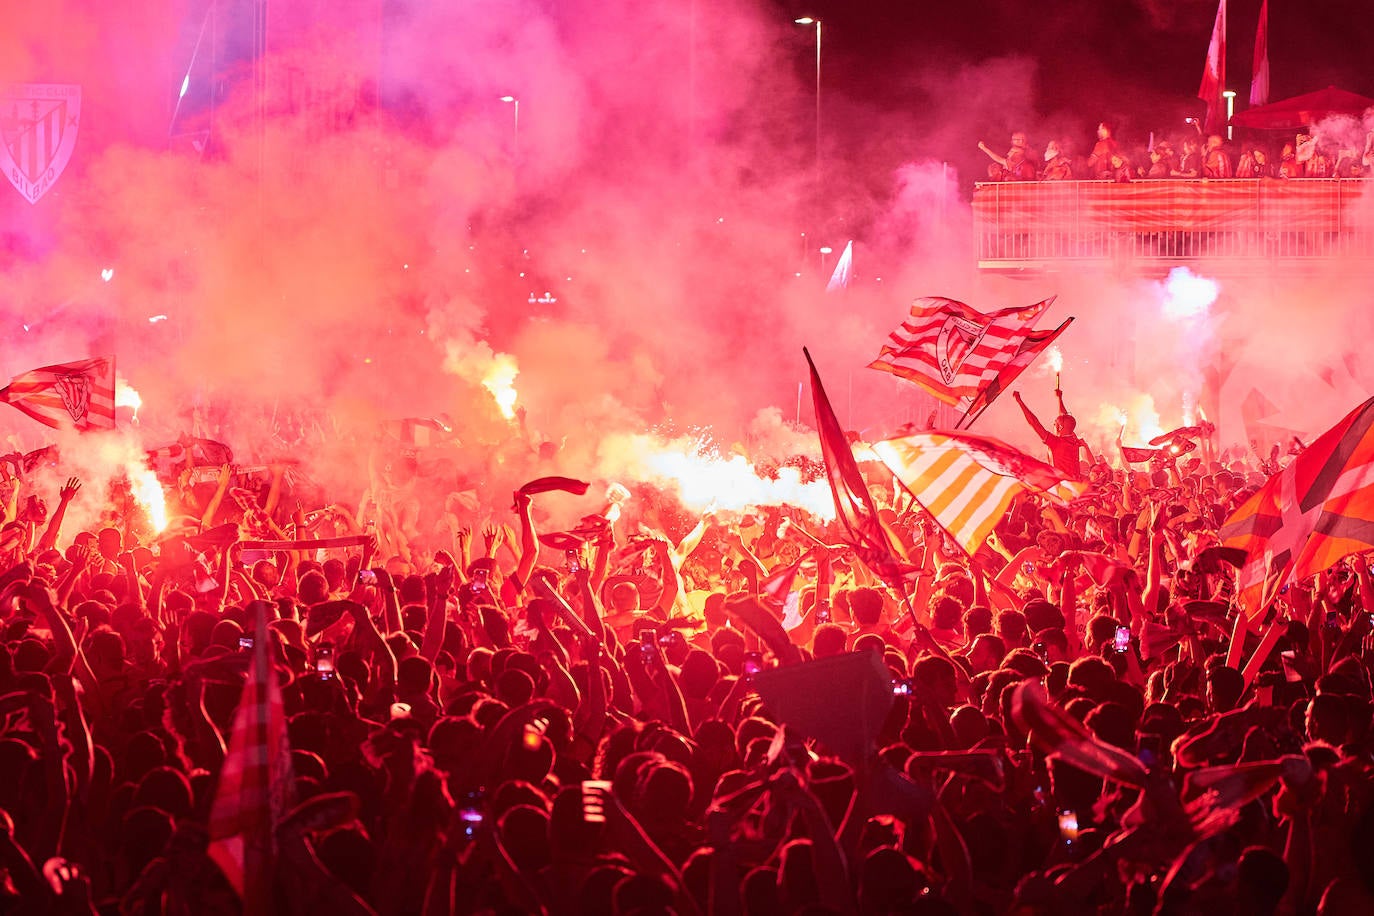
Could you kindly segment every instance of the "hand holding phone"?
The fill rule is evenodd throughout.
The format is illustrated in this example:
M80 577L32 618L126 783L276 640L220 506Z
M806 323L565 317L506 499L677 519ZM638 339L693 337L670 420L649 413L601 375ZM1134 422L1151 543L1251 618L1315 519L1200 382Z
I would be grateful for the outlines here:
M335 676L334 655L334 649L333 642L320 642L316 648L316 669L322 680L329 680Z
M1116 628L1113 646L1115 652L1120 653L1126 653L1130 647L1131 637L1131 633L1129 627L1119 626Z

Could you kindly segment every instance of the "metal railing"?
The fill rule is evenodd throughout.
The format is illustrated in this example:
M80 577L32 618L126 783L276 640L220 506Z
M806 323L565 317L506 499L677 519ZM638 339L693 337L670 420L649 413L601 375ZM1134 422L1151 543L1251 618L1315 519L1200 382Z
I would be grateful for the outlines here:
M1365 179L1233 180L1160 180L1117 183L1097 181L979 183L974 190L973 215L979 267L1016 269L1088 262L1138 262L1142 268L1206 259L1248 270L1260 265L1300 267L1324 259L1374 260L1374 194L1364 195Z

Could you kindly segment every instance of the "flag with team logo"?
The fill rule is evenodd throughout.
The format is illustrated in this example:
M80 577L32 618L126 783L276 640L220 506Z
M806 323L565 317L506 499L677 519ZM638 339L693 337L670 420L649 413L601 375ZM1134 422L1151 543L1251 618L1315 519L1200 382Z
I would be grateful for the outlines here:
M0 403L7 403L41 423L54 428L73 428L83 431L115 428L115 375L113 358L101 357L35 369L15 377L8 386L0 390Z
M1374 398L1362 404L1310 445L1230 516L1219 531L1224 545L1246 551L1247 559L1240 572L1238 602L1252 622L1261 616L1283 587L1329 568L1348 555L1374 549Z
M889 335L878 356L868 367L890 373L918 385L946 404L972 403L986 384L994 380L1020 350L1035 321L1055 301L1052 297L1026 307L1016 307L985 313L959 301L938 297L928 297L915 300L906 320Z

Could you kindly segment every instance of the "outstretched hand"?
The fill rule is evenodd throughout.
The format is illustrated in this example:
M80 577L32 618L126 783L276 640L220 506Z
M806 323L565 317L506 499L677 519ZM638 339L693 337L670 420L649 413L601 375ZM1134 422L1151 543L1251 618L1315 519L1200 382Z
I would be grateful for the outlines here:
M71 477L66 482L59 490L59 499L63 502L68 502L74 497L81 487L81 481L75 477Z

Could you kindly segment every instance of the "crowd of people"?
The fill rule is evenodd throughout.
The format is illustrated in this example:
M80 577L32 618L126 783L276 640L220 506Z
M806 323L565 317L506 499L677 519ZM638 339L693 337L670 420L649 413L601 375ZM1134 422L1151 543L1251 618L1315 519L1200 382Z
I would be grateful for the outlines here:
M1364 556L1287 589L1276 607L1279 644L1246 670L1259 634L1236 626L1236 569L1218 543L1218 527L1284 459L1202 442L1200 450L1164 449L1135 465L1127 452L1085 458L1089 493L1066 507L1023 497L970 558L873 462L862 463L884 520L919 567L908 596L896 594L845 549L841 530L788 505L693 517L620 490L603 501L574 479L547 477L521 486L486 520L457 499L417 506L403 466L354 502L283 500L281 468L259 488L238 486L230 464L194 478L175 513L195 522L158 534L133 499L120 499L83 531L66 520L87 487L72 477L50 494L18 464L6 484L1 549L0 911L19 913L252 913L211 855L211 813L254 654L265 644L282 693L292 775L275 830L270 909L296 913L774 914L1374 913L1370 649L1374 578ZM1034 423L1061 463L1081 461L1071 422L1050 433ZM431 508L452 519L449 525L414 525ZM362 547L302 544L342 536ZM555 524L592 500L579 523Z
M1137 180L1198 179L1245 179L1362 178L1374 172L1374 131L1369 134L1363 149L1341 148L1306 131L1299 132L1277 146L1258 139L1232 143L1218 134L1205 135L1195 119L1189 119L1196 131L1177 140L1151 134L1148 146L1128 151L1114 135L1113 125L1103 121L1097 128L1096 140L1087 156L1078 155L1071 140L1048 140L1042 155L1036 155L1024 131L1013 131L1010 148L1004 156L980 140L979 147L990 159L987 176L988 181L1034 181L1101 180L1122 183Z

